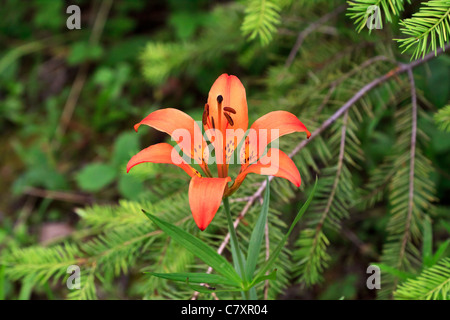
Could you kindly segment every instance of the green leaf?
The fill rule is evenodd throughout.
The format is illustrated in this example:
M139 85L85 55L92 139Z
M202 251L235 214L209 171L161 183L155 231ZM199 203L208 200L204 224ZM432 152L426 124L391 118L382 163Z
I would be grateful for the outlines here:
M69 65L76 65L84 62L90 60L96 60L100 58L103 53L103 48L99 45L91 45L85 42L77 42L72 45L70 53L68 57L67 56L67 61Z
M448 105L443 108L439 110L438 111L434 116L434 120L439 129L440 130L446 132L450 132L450 105ZM447 84L448 86L448 81Z
M394 298L397 300L448 300L450 297L450 258L444 258L435 265L430 268L425 269L420 275L413 279L409 279L400 285L394 293Z
M187 283L186 281L187 285L193 290L202 293L223 292L236 292L241 291L241 289L231 288L226 288L218 289L214 287L209 287L197 285L191 285L188 280Z
M143 182L138 179L135 175L127 174L125 173L119 177L118 187L120 194L124 197L128 199L135 200L137 200L142 192L144 191L144 186Z
M174 240L187 249L187 250L210 266L216 271L232 281L239 283L241 283L241 279L232 266L226 259L205 243L182 229L158 218L148 213L144 210L142 210L146 216Z
M245 257L240 248L238 243L236 231L232 221L230 207L228 198L225 198L223 202L224 206L224 210L226 214L230 235L231 251L234 264L235 268L237 272L242 278L244 283L246 282L245 265Z
M5 292L5 265L0 265L0 300L4 300L6 295Z
M240 258L244 265L245 265L246 261L245 257L240 247L239 248L239 244L235 244L234 241L230 241L231 243L231 247L233 262L234 267L238 274L242 277L242 272L245 272L245 266L243 271L241 269L238 262L239 261L237 258L237 250L239 251ZM236 246L238 246L238 247L236 250Z
M432 259L431 264L432 265L436 264L438 260L440 260L443 255L449 246L450 244L450 239L447 240L441 244L434 255Z
M118 166L124 165L123 169L125 172L125 166L132 156L136 154L139 150L139 136L134 132L127 132L121 134L116 140L114 145L114 149L113 153L112 158L113 163Z
M440 221L441 223L447 231L448 232L450 233L450 223L447 222L443 220Z
M270 280L276 280L276 275L277 269L274 269L270 274L261 276L254 279L253 283L256 284L263 281Z
M244 35L247 36L251 40L259 37L261 44L266 45L271 41L276 30L276 26L280 23L281 18L279 13L281 9L277 3L277 2L270 0L253 0L248 2L245 12L245 17L241 29Z
M424 224L423 247L422 251L423 257L423 263L425 267L430 267L433 265L432 262L433 257L432 248L432 230L431 221L430 219L427 215L424 220Z
M269 208L270 198L270 181L267 177L266 182L267 182L265 191L264 200L261 211L250 238L248 252L247 263L245 269L247 279L252 280L256 267L265 231L265 227L266 225Z
M388 265L380 263L372 264L378 266L381 270L390 274L404 281L411 278L413 278L416 276L413 274L408 272L402 271Z
M32 276L28 277L26 277L22 282L22 287L21 287L19 295L18 300L29 300L33 290L33 288L35 284L33 280L34 277Z
M219 275L203 273L159 273L147 272L150 274L157 277L170 280L183 282L190 281L188 282L198 283L219 284L229 285L234 286L239 286L239 283Z
M101 163L95 163L85 166L76 176L76 180L80 188L86 191L95 192L100 190L104 187L111 183L116 177L117 172L115 168L107 164Z
M255 278L256 279L264 276L266 272L270 269L275 262L277 258L284 246L288 238L295 226L301 218L309 206L313 198L316 191L318 178L316 176L316 180L313 188L307 200L303 206L302 206L290 227L288 231L282 239L279 244L266 262L260 269ZM255 284L253 280L252 285Z

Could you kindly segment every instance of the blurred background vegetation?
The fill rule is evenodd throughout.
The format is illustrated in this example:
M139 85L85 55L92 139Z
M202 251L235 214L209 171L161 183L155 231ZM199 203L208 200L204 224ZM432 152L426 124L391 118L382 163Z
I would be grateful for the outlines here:
M218 247L227 231L220 211L206 232L199 233L191 218L187 198L188 179L177 169L162 165L142 165L127 176L125 166L130 157L144 147L168 138L152 128L135 133L132 126L157 108L176 107L200 120L209 87L222 72L237 75L245 85L248 97L250 122L271 110L287 110L296 114L312 132L364 86L397 66L450 43L450 1L431 1L439 14L416 30L408 28L412 14L427 9L424 1L371 1L381 6L383 29L367 30L364 15L371 2L267 0L233 1L182 0L123 1L3 0L0 12L0 192L0 299L61 299L68 298L133 299L190 298L193 294L184 286L153 278L141 271L170 272L190 270L204 272L207 268L153 227L139 211L144 207ZM409 198L412 104L410 79L404 74L396 76L367 93L348 112L294 156L303 177L302 190L294 190L287 182L274 179L268 248L274 248L302 202L317 174L322 188L308 217L302 222L280 259L276 284L259 288L260 298L283 299L325 299L424 298L436 293L433 298L447 298L449 293L450 173L450 106L450 56L446 52L413 69L418 110L417 140L413 198ZM238 215L263 178L250 176L232 204L233 212ZM368 265L382 262L383 288L377 292L366 287ZM70 291L65 287L66 268L73 263L81 266L83 289ZM246 241L260 206L257 200L238 227L239 235ZM67 6L77 4L81 9L81 30L67 30ZM304 139L300 134L281 139L281 146L288 153ZM394 39L414 39L406 53ZM200 294L199 299L212 299L212 295ZM218 298L233 298L228 293ZM345 153L340 152L344 140Z

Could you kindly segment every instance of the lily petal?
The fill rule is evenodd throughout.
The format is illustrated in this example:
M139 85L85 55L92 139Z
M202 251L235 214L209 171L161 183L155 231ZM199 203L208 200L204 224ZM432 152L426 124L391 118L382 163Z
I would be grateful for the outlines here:
M272 129L279 129L279 136L272 138L270 142L279 137L289 133L298 132L307 132L307 138L309 138L311 134L303 123L293 114L289 112L280 110L270 112L259 118L253 123L251 127L257 131L260 129L265 129L270 131Z
M280 150L275 148L272 148L254 164L250 165L243 171L238 175L235 181L236 187L238 187L249 173L255 173L263 175L270 175L287 179L288 180L293 183L296 187L300 187L301 183L301 179L300 174L295 164L290 157ZM277 158L276 153L279 153ZM235 186L232 187L234 190Z
M185 171L191 177L200 175L200 173L195 169L188 164L186 162L178 153L173 146L167 143L159 143L142 150L130 159L127 165L127 174L131 168L141 163L149 162L154 163L164 163L173 164L179 167Z
M192 214L197 225L203 232L210 223L214 217L221 203L225 187L231 179L230 177L222 178L206 178L192 177L189 188L189 201Z
M250 128L250 133L247 139L247 146L243 146L241 150L241 159L249 159L242 164L244 168L250 163L255 162L262 154L269 143L284 135L296 132L306 132L308 139L311 134L304 124L292 113L285 111L274 111L266 114L255 121Z
M134 128L137 132L140 126L144 124L171 135L173 139L177 142L181 149L190 157L194 159L197 163L202 164L203 154L206 147L206 142L198 125L189 115L179 110L172 108L168 108L155 111L150 114L140 122L135 125Z
M224 115L223 115L225 108L231 108L235 111L232 114L227 112L232 119L233 125L228 124L228 128L237 129L241 129L245 132L248 127L248 110L245 89L240 80L234 75L223 74L218 77L210 89L208 99L209 111L209 115L215 119L216 128L220 129L225 135L225 128L227 125L228 121ZM219 115L218 100L218 96L222 96L221 109L222 114L220 114L221 124L218 123Z
M228 167L226 163L233 153L238 144L239 140L235 135L242 138L248 127L248 110L245 89L240 80L234 75L223 74L216 79L209 92L208 101L206 106L208 110L205 122L205 129L219 129L222 139L215 139L213 143L215 149L216 159L220 159L217 164L219 177L223 177L227 176ZM234 134L229 135L232 131Z

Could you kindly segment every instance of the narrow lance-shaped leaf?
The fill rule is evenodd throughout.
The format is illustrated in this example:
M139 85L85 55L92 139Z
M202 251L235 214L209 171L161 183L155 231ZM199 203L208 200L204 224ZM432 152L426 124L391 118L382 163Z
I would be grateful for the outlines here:
M259 216L250 238L246 268L247 279L252 280L253 276L256 266L264 235L267 218L269 209L270 197L270 182L268 178L266 180L266 186L264 200L261 210L261 212Z
M255 278L261 277L272 267L285 244L294 227L301 218L309 206L314 196L317 186L317 176L316 178L315 184L307 200L298 213L290 227L288 231L282 239L279 244L264 265L260 269Z
M164 221L142 210L146 216L167 234L193 254L210 266L219 273L231 280L240 283L241 279L232 266L226 259L205 243L178 227Z
M198 283L219 284L235 286L239 285L239 283L219 275L203 273L159 273L147 272L150 274L157 277L170 280L184 282L188 281L194 283Z
M234 287L228 288L224 288L218 289L214 287L207 286L195 285L190 284L190 279L187 279L186 284L193 290L202 293L222 292L237 292L243 290L239 288L232 288Z
M276 279L276 275L277 269L274 269L270 274L261 276L254 279L253 283L256 284L263 281L270 280L274 280Z
M436 251L433 257L431 264L433 265L437 263L437 261L441 259L446 251L450 244L450 239L447 239L446 241L441 244L440 245Z
M432 227L431 222L429 216L424 219L423 225L424 229L423 242L423 247L422 251L423 257L423 263L425 267L431 267L432 265L433 254L432 251Z
M385 272L399 278L400 279L404 281L410 278L414 278L416 276L413 274L405 271L399 270L386 264L378 263L374 263L372 264L377 266L382 270L380 271Z
M238 274L245 280L245 273L244 275L245 270L240 270L245 268L245 257L240 248L237 239L237 235L233 223L231 219L231 213L229 203L227 198L223 201L225 213L227 214L228 227L229 225L230 239L232 256L234 264Z

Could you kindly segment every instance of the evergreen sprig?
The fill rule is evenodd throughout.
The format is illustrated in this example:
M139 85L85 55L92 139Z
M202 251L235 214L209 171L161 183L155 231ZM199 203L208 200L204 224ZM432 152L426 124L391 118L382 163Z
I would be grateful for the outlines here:
M423 56L430 51L434 51L436 54L437 47L444 48L447 43L450 43L450 0L430 0L423 3L419 11L419 12L413 14L412 18L405 19L400 22L402 33L409 37L400 39L396 39L403 51L401 52L406 52L409 48L414 48L411 59L416 59Z
M267 45L272 40L273 36L277 29L276 27L280 24L280 11L281 9L277 1L271 0L250 0L245 11L245 17L241 29L244 35L248 36L250 40L252 40L258 37L262 45Z
M450 258L443 258L433 266L424 270L417 278L407 280L406 282L402 283L394 293L395 299L402 300L450 300Z
M450 105L448 105L441 109L434 115L434 119L440 130L448 132L450 132Z
M389 22L393 22L394 17L399 15L404 9L405 0L359 0L355 1L348 1L349 6L347 15L354 20L354 23L358 32L362 31L367 24L368 20L373 12L373 11L367 9L373 6L377 6L380 10L377 23L380 23L380 27L383 27L383 16Z

